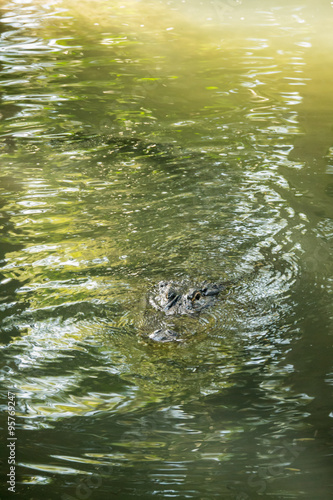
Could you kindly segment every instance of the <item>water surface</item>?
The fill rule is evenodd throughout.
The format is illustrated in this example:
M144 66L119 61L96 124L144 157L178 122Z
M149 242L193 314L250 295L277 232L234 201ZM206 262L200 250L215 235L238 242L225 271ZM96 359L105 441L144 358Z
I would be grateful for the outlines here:
M333 64L332 7L330 2L283 1L255 2L158 2L154 1L46 2L15 0L1 3L0 254L0 291L2 406L6 418L7 391L16 393L16 491L24 499L142 498L245 499L268 498L330 499L332 489L332 209L333 183L332 98ZM198 317L177 319L180 343L161 344L146 340L163 315L157 315L145 297L161 279L199 284L205 281L236 280L229 293ZM8 453L2 450L3 498L7 498ZM2 437L7 438L6 419Z

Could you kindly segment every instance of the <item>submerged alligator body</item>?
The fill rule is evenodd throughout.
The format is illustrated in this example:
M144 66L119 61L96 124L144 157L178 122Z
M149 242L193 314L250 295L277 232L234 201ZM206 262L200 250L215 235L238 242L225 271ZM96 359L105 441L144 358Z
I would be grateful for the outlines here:
M186 283L171 281L163 281L159 282L157 288L153 294L149 297L149 303L158 311L164 313L165 319L161 324L161 328L159 328L149 335L150 339L157 342L170 342L182 340L177 332L170 327L170 321L167 321L167 317L176 316L174 317L185 315L194 317L199 315L205 309L215 304L220 293L229 289L231 285L236 283L239 280L210 284L206 284L196 287L189 287Z

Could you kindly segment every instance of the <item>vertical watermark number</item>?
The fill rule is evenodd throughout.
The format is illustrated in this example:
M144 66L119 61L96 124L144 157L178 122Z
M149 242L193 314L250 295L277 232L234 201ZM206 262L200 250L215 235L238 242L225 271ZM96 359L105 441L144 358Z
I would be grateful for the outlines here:
M7 474L8 479L7 481L8 487L8 491L15 493L16 481L16 439L17 441L15 423L16 425L15 416L16 415L15 408L15 397L16 397L15 393L8 391L8 402L7 406L8 420L8 435L7 439L8 459L9 471Z

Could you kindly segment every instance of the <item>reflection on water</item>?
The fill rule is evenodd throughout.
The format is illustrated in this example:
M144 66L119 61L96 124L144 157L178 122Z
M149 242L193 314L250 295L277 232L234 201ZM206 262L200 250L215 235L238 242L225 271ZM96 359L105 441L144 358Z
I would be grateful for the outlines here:
M332 8L329 2L315 7L309 2L205 2L103 1L99 2L23 1L1 2L1 89L0 172L2 408L6 409L8 389L16 394L17 452L17 490L23 498L152 498L301 498L331 498L330 457L332 453L332 278L332 139L331 134ZM146 297L160 279L199 283L235 280L231 289L197 317L171 318L184 342L163 344L148 342L147 335L165 321L165 313L155 311ZM7 449L0 458L7 468Z

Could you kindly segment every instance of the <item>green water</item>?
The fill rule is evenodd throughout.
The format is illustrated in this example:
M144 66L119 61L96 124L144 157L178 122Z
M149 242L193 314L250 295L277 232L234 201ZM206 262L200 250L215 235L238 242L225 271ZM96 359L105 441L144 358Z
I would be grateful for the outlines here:
M2 451L1 455L1 497L39 500L160 498L199 499L332 499L333 406L332 291L333 183L333 9L330 2L283 1L122 1L77 2L15 0L1 3L0 88L0 277ZM156 313L146 298L161 279L196 283L240 279L225 296L199 316L175 319L180 342L164 344L151 342L146 338L164 317ZM8 390L15 403L15 495L9 488Z

